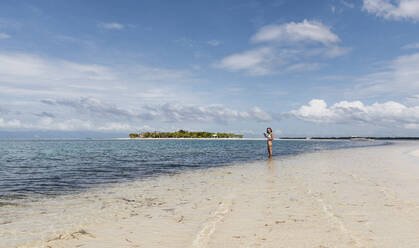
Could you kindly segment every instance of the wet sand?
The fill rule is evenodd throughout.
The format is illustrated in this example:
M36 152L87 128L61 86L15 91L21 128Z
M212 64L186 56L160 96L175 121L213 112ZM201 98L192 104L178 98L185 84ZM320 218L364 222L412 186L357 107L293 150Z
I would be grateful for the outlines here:
M267 161L194 171L136 182L119 184L81 194L43 200L20 206L4 206L0 209L0 247L196 247L309 247L313 248L338 247L419 247L419 142L397 142L397 145L335 150L280 158L276 157L271 161Z

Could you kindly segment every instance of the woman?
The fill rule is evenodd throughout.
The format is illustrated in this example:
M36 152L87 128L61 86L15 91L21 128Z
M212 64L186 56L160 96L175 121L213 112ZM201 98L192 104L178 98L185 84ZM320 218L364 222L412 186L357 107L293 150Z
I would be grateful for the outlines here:
M272 142L274 138L274 135L272 129L269 127L268 127L266 132L268 133L264 133L264 135L267 139L267 145L269 156L270 159L272 156Z

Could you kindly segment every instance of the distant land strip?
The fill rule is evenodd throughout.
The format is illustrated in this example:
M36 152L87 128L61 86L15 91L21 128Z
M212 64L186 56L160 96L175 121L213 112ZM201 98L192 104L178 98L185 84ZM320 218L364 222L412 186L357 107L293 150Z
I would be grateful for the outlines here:
M203 131L196 132L192 132L184 130L178 130L180 131L172 132L156 132L158 131L152 132L131 133L130 132L129 137L134 139L135 138L243 138L243 135L231 133L221 133L219 132L215 133Z
M371 137L367 137L355 136L357 137L351 136L344 136L342 137L280 137L280 139L291 139L296 140L294 139L309 140L331 140L329 139L336 140L419 140L419 137Z

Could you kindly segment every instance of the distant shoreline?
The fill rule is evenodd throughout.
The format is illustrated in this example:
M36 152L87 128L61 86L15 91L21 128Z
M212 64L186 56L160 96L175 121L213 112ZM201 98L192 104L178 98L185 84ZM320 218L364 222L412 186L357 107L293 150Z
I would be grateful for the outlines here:
M112 139L119 140L260 140L266 140L263 138L131 138L127 137L129 138L114 138Z
M310 138L288 137L284 137L282 138L278 138L274 140L295 140L314 141L325 140L323 141L331 140L329 141L337 140L360 141L386 140L419 140L419 137L355 137L357 138L351 137L314 137ZM125 138L111 138L114 140L266 140L266 138L129 138L123 137Z

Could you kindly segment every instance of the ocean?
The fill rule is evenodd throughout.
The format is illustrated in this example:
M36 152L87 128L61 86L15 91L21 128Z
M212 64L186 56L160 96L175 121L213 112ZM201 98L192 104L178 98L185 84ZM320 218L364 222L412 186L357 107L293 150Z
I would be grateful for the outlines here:
M218 206L214 199L223 200L219 197L231 194L233 189L238 190L245 184L253 182L265 182L264 178L271 182L275 176L275 172L270 172L268 164L275 164L279 172L286 172L287 162L293 156L303 153L354 147L375 146L390 144L385 141L364 142L360 141L275 140L273 145L274 161L267 161L266 140L200 140L175 139L171 140L0 140L0 247L55 247L52 243L61 241L78 242L79 236L87 236L92 239L106 224L118 224L122 229L131 224L135 230L146 222L161 228L158 219L177 224L186 216L187 225L167 228L188 232L200 228L209 211ZM304 167L316 172L317 168L309 162L296 167ZM81 237L79 245L83 245L86 237ZM151 235L155 232L146 232L142 234ZM200 221L190 219L203 217Z
M0 140L0 207L9 203L19 201L19 199L50 197L81 192L93 188L109 184L143 179L171 173L181 173L186 170L193 170L267 159L266 141L262 140L189 140L185 139L161 140L152 140ZM273 146L274 159L297 154L324 150L389 144L384 141L365 142L359 141L338 140L334 141L275 140Z

